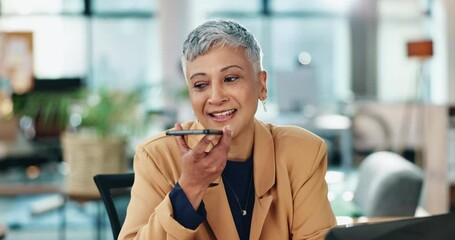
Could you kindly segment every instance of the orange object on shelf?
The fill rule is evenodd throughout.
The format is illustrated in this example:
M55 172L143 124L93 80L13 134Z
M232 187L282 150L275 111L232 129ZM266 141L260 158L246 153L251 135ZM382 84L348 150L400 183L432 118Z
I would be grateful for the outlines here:
M433 44L432 40L420 40L418 41L412 41L407 43L407 53L408 57L412 57L425 58L431 57L433 54Z

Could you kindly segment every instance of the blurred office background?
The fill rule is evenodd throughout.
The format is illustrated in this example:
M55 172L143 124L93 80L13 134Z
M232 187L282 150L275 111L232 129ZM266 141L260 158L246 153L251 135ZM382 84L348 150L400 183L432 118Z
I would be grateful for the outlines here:
M261 120L284 124L293 124L308 128L325 139L329 148L329 196L337 216L351 216L352 206L342 203L352 201L358 176L358 167L367 156L380 151L395 153L422 170L424 179L417 208L423 215L449 212L455 203L455 70L455 0L253 0L249 1L155 0L0 0L0 225L7 229L5 239L52 239L111 238L109 226L102 204L95 197L79 192L81 186L74 186L77 194L68 194L67 182L75 168L65 157L81 154L79 150L63 150L64 142L76 139L76 135L61 134L83 132L82 118L87 107L103 101L103 93L110 92L136 93L141 95L134 108L139 110L130 113L131 105L123 105L127 115L138 115L142 119L141 130L128 131L125 151L118 153L125 163L122 167L91 163L92 171L111 171L131 170L131 158L135 144L176 123L193 118L186 97L185 84L180 67L181 45L191 29L208 19L223 18L234 19L252 31L261 43L264 54L264 67L268 73L267 113L260 107L256 116ZM68 106L71 112L60 121L56 109ZM83 98L74 94L81 88L90 92Z

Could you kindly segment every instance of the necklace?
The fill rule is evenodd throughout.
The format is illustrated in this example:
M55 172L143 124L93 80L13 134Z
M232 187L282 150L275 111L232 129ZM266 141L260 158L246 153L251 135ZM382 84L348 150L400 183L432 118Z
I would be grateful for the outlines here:
M241 205L238 197L234 190L230 184L227 180L227 179L222 173L223 181L227 183L226 184L231 192L233 193L239 207L241 211L241 215L244 216L248 215L247 214L247 208L249 200L251 187L252 186L253 178L253 174L251 174L250 181L249 180L249 185L247 193L246 204L245 202L245 206L243 209Z

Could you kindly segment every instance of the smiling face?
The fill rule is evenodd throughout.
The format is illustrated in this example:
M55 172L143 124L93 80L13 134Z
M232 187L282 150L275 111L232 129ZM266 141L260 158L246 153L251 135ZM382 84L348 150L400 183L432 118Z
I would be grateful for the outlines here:
M220 129L225 125L231 125L234 132L233 138L245 132L249 132L253 130L254 116L257 109L258 99L264 100L267 94L266 81L266 71L255 72L253 66L246 56L244 48L236 48L226 46L222 47L214 47L204 55L198 56L193 62L188 62L186 66L187 80L190 98L195 115L201 124L206 128Z

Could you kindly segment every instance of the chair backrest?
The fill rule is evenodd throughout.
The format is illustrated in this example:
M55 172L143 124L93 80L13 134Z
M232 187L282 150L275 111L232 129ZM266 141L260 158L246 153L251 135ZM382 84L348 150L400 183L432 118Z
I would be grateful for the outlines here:
M368 217L387 216L414 216L416 210L419 202L423 181L423 174L420 168L394 152L381 151L368 155L362 162L359 167L359 172L357 188L354 193L354 203L359 207L363 215Z
M107 212L110 221L111 227L113 233L114 239L117 239L121 228L125 219L126 215L126 211L130 200L130 191L134 181L134 173L125 173L123 174L99 174L94 176L94 180L99 190Z

